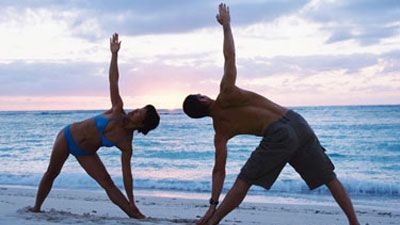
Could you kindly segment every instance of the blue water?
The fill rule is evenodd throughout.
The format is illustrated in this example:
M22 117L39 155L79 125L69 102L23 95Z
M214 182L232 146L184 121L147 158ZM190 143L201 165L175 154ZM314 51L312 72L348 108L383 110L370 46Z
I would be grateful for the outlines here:
M395 106L353 106L331 107L299 107L294 109L306 118L320 139L336 168L335 172L352 197L375 197L400 198L400 105ZM211 191L211 174L214 156L212 121L208 118L196 120L190 119L179 110L161 110L161 120L159 128L147 135L135 134L134 143L134 153L132 161L135 188L145 190L176 191L194 193L205 193ZM98 115L101 111L31 111L27 112L0 112L0 185L18 185L37 186L43 173L47 167L53 142L58 131L67 124ZM297 173L288 164L270 191L257 187L252 187L250 195L285 195L294 194L315 196L328 194L325 186L311 192ZM231 187L240 169L259 142L260 138L244 135L232 139L228 145L227 173L224 191ZM73 156L70 156L54 186L60 188L99 189L98 185L81 168ZM98 152L108 171L119 186L123 187L119 149L114 148L102 148Z

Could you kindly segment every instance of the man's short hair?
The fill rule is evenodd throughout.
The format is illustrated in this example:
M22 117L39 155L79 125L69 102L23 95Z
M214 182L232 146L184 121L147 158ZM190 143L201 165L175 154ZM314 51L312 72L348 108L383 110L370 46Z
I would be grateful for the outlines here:
M200 101L198 95L188 95L185 99L183 103L183 110L189 117L194 118L201 118L209 115L209 107Z
M145 117L143 121L143 126L137 130L140 132L146 135L149 131L154 129L159 125L160 117L155 108L153 105L147 105L144 107L146 110L146 112Z

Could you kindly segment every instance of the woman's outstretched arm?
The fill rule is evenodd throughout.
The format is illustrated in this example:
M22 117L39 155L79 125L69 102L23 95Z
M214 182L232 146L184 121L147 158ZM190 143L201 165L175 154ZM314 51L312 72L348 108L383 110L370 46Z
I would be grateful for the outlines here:
M141 219L145 217L136 206L134 197L133 192L133 180L131 168L132 148L132 138L131 136L128 140L118 145L118 147L122 152L121 158L122 166L123 181L125 189L131 209L135 216L135 218Z
M117 63L118 57L118 50L119 52L121 42L119 41L118 40L118 34L114 33L112 37L111 39L110 37L110 49L112 54L109 72L110 92L111 101L112 105L112 110L114 111L119 110L117 111L122 111L123 109L123 102L121 97L119 93L118 80L119 80L118 61Z

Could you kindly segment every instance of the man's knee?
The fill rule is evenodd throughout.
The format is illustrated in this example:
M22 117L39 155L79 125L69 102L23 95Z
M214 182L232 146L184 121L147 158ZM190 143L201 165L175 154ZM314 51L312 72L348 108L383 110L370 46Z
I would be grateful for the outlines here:
M235 189L236 191L243 192L247 193L247 192L251 186L251 184L250 184L244 180L239 178L237 178L234 184L232 189Z
M341 186L341 184L339 180L335 177L334 179L333 177L333 179L329 181L325 184L329 189L334 188L338 186Z

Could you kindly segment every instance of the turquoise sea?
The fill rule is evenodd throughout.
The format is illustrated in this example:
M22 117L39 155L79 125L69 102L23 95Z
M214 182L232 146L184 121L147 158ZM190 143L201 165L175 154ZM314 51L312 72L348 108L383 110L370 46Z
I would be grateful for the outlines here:
M315 107L296 107L292 109L303 115L311 125L336 167L336 173L352 197L357 198L381 197L400 200L400 105L389 105L385 106L347 106ZM161 119L159 128L145 136L135 133L132 166L135 190L192 193L209 193L211 189L211 173L214 159L213 132L210 118L194 120L189 118L180 110L160 110ZM68 124L97 115L103 111L29 111L7 112L0 112L0 185L18 185L36 187L47 167L53 142L58 131ZM324 186L311 192L294 169L287 165L270 191L254 186L249 193L254 196L271 195L298 195L314 197L329 194ZM230 188L242 166L260 141L259 137L243 135L232 139L228 145L227 173L224 191ZM73 156L70 156L55 183L54 188L73 189L100 189L96 182L89 177L79 165ZM106 167L116 183L123 188L119 149L113 148L102 148L98 152Z

